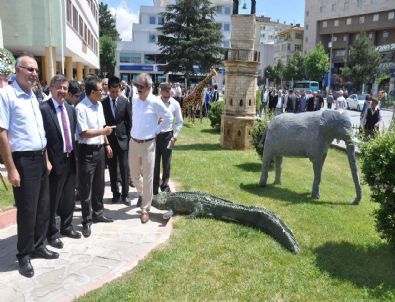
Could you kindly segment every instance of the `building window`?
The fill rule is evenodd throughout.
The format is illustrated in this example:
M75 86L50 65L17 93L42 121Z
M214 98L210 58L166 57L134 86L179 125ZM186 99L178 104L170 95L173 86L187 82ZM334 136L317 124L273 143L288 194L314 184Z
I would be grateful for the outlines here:
M339 26L339 20L337 19L338 20L334 20L334 26L337 27Z
M153 34L149 34L149 43L156 43L157 41L157 36Z
M343 41L346 42L348 41L348 36L346 35L343 36Z
M82 39L83 39L84 33L83 21L81 16L79 16L79 34Z
M224 7L224 14L226 15L230 15L231 13L231 7Z
M383 39L388 39L389 37L389 32L388 31L384 31L382 35Z
M332 4L331 6L331 10L334 11L336 10L336 4Z
M320 12L321 14L324 10L324 6L320 6Z
M229 32L230 30L230 24L228 23L224 23L223 26L223 28L225 32Z
M223 47L225 48L229 48L230 46L229 40L225 40L227 41L223 41Z
M310 16L309 15L309 11L307 9L306 11L306 17Z
M346 53L346 51L344 50L336 50L335 53L335 57L344 57Z
M156 17L154 16L150 16L149 19L149 24L156 24Z
M360 16L359 19L359 24L363 24L365 21L365 17L364 16Z
M158 23L159 25L163 25L164 23L164 18L162 16L158 16Z
M346 11L349 7L349 0L345 0L344 3L344 8Z
M303 39L303 34L299 32L300 33L295 33L295 39Z
M216 13L218 14L222 14L222 11L223 7L221 6L217 6L216 9Z
M141 64L141 57L140 53L120 53L120 63L130 63Z
M347 25L351 25L352 23L352 18L347 18L346 23Z
M300 51L298 52L302 51L302 45L294 45L295 51Z
M67 8L66 6L67 14L67 20L71 25L72 21L72 7L71 0L67 0Z
M79 17L77 9L73 6L73 27L78 33L78 23Z
M337 36L334 35L332 38L332 41L335 42L337 41Z
M363 0L357 0L357 7L360 8L363 6Z
M379 21L379 14L374 14L373 17L373 21L375 22Z
M322 23L322 27L325 28L327 28L327 21L323 21Z
M388 19L391 20L395 18L395 12L393 11L391 12L389 12L388 15Z
M373 32L369 32L368 36L370 40L371 39L373 38Z

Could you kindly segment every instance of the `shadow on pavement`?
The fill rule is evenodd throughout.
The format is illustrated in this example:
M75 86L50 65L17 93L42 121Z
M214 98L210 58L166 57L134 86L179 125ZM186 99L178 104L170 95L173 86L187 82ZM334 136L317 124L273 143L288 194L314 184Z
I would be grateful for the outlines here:
M14 235L12 236L7 238L0 241L0 272L7 272L9 271L18 270L18 265L16 257L17 249L16 251L17 243L17 237L18 236Z

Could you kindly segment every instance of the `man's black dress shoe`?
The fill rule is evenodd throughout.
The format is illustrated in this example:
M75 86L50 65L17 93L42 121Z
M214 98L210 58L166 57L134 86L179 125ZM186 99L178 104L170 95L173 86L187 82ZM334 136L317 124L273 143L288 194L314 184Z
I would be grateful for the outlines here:
M129 197L122 197L122 201L125 205L130 206L131 206L131 201Z
M24 276L30 278L34 276L34 270L31 264L30 260L31 259L27 256L20 259L18 259L19 265L19 273Z
M170 187L166 186L167 187L162 187L161 190L163 192L171 192L171 191Z
M92 220L94 223L101 223L99 222L106 223L110 223L114 221L113 219L109 218L105 217L107 216L101 215L103 216L93 217Z
M33 258L54 259L55 259L59 258L59 254L56 252L48 250L46 247L42 246L43 247L36 248L32 253L31 251L30 257Z
M81 233L78 232L73 229L69 230L70 229L65 229L67 230L60 231L60 234L67 237L75 239L80 239L81 237Z
M56 238L52 240L48 240L48 244L53 247L55 248L62 249L63 247L63 242L58 238Z
M114 196L112 199L112 204L118 203L120 200L121 199L120 196Z
M90 236L91 234L91 225L89 224L85 224L84 226L83 224L82 231L82 235L86 238Z

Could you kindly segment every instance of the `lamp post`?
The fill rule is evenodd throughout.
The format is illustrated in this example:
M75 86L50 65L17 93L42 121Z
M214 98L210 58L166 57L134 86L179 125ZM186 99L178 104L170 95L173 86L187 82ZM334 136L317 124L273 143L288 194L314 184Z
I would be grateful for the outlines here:
M332 61L332 53L333 47L332 43L333 43L332 41L333 35L331 35L331 40L328 44L328 46L330 49L329 67L328 82L328 92L327 92L328 94L331 88L331 77Z

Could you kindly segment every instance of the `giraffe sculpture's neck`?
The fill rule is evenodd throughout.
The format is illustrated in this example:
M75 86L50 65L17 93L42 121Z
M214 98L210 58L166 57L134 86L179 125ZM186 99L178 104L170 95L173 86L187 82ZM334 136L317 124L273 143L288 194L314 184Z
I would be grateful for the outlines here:
M212 78L217 74L214 72L210 72L210 74L200 82L197 85L194 91L195 94L195 92L199 92L203 91L203 89L208 82L209 82L211 78Z

